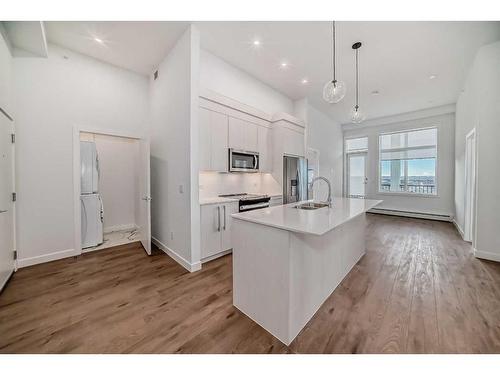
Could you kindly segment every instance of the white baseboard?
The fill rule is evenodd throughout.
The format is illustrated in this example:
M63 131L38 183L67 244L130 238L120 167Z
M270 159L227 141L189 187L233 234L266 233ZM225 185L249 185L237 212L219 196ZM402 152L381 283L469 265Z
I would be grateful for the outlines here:
M109 233L117 231L133 230L137 229L137 225L134 223L130 224L124 224L112 226L105 227L103 230L104 233Z
M499 262L500 262L500 253L493 253L484 251L480 251L476 249L474 249L473 252L475 257L477 258L494 261Z
M464 233L462 229L456 221L454 218L453 221L452 221L454 225L464 241L466 241L464 237Z
M414 212L398 210L390 209L377 208L373 208L368 211L368 213L381 214L393 216L399 216L404 217L417 218L449 222L453 221L452 216L448 215L435 214L431 213Z
M152 237L152 241L155 245L178 263L183 267L190 272L194 272L200 270L201 268L201 262L191 263L184 258L173 250L169 248L164 244L156 238Z
M229 249L208 257L200 259L202 264L216 259L226 255L232 253L232 249Z
M33 265L39 264L61 259L80 255L80 251L73 249L68 249L56 252L55 252L33 257L17 259L17 267L20 268L27 267Z

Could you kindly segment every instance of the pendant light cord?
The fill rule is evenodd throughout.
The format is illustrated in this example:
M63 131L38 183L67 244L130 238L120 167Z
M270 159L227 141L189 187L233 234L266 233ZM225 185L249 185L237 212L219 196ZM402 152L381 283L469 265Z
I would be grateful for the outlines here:
M359 99L358 95L359 87L359 83L358 70L359 72L358 63L358 49L355 50L356 55L355 56L356 74L356 107L356 111L359 107Z
M332 24L332 36L333 40L332 57L333 78L333 81L331 82L336 82L336 60L335 62L336 56L336 36L335 21L333 21Z

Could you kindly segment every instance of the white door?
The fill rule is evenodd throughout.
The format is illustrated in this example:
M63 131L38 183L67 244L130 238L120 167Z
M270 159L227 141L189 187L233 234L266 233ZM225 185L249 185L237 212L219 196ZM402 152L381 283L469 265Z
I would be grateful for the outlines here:
M14 247L14 213L13 211L14 205L12 201L13 183L13 146L11 140L11 135L13 131L13 126L11 121L0 111L0 290L4 286L14 269L14 259L13 255Z
M347 183L348 197L353 198L366 198L366 188L368 180L366 174L366 153L352 153L348 154L347 167Z
M149 140L141 139L139 149L139 161L140 161L138 170L139 184L138 215L137 222L140 240L146 252L151 256L151 203L150 180L150 145Z
M474 229L475 194L476 164L476 145L475 128L466 137L465 162L465 201L464 208L465 212L464 223L464 239L467 241L472 241Z

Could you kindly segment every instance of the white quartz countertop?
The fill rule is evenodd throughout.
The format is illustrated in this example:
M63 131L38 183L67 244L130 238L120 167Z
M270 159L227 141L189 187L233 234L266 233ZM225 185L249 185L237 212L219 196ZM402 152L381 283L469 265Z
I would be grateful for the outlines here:
M295 209L296 205L307 202L300 202L239 213L232 214L233 218L273 227L299 233L318 235L322 235L356 217L374 207L382 202L382 200L376 200L352 198L334 198L332 208L325 207L314 210Z
M209 197L205 198L200 198L199 202L201 206L202 205L217 204L223 203L238 202L239 198L214 197L213 197ZM272 194L267 194L271 199L275 198L279 198L282 197L281 193L280 195ZM254 194L261 195L265 195L265 193L251 193Z

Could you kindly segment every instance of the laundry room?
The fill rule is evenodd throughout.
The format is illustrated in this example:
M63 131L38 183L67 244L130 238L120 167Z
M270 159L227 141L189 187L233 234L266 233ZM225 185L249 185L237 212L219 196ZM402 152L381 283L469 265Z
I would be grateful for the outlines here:
M138 173L139 143L136 139L131 138L86 132L80 132L80 168L81 236L82 252L87 252L138 241L138 227L136 219L136 204L138 192Z

